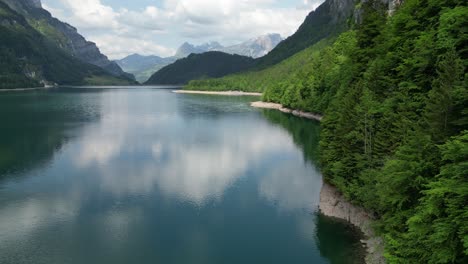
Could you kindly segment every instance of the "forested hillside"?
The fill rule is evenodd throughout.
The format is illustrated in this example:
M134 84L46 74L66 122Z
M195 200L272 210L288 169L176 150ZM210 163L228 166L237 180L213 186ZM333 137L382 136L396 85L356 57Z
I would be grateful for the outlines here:
M254 61L252 58L238 55L232 55L220 52L209 52L201 54L192 54L186 58L181 59L170 65L163 68L154 74L145 84L185 84L192 80L208 78L214 78L224 76L233 73L243 71L251 67L251 66Z
M335 36L349 28L350 20L353 13L356 0L327 0L315 10L310 13L295 34L294 34L282 42L274 49L270 53L256 61L256 69L262 69L274 65L311 46L323 39Z
M99 67L82 62L71 56L51 42L29 25L25 18L0 1L0 89L17 88L23 88L43 86L44 81L61 84L71 84L75 85L86 84L116 84L129 83L129 80L114 77L109 74Z
M390 16L386 5L379 0L370 0L356 5L360 18L351 31L341 34L332 45L323 48L313 47L278 65L262 72L237 75L221 79L192 82L188 88L228 89L235 83L235 89L264 91L264 100L282 103L288 107L323 113L325 117L322 124L321 145L321 164L325 179L339 188L349 199L375 213L377 231L385 238L386 256L389 263L468 263L468 157L468 92L467 88L468 40L468 8L465 0L407 0ZM288 70L282 82L260 83L278 71L278 66ZM304 62L304 68L298 67L300 61Z

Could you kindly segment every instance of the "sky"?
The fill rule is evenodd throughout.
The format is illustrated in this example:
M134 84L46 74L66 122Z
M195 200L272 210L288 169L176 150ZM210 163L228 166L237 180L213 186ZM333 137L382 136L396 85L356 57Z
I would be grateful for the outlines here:
M174 55L178 47L185 42L200 44L213 41L217 41L224 45L238 44L252 38L271 33L279 33L285 38L294 33L309 13L321 4L325 0L78 0L42 0L43 7L59 19L70 24L78 29L79 33L97 44L101 51L111 59L119 59L131 54L154 55L165 57Z

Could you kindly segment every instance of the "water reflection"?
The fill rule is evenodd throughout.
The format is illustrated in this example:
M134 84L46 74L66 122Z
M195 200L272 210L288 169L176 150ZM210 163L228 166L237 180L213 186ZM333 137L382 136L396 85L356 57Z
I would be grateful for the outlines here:
M287 131L292 137L295 144L302 150L305 160L310 162L314 164L318 164L318 158L320 135L320 127L317 121L307 120L291 115L285 114L275 110L263 110L262 112L265 118L273 124L277 125L281 127Z
M11 131L0 142L0 146L12 152L13 160L46 161L33 166L17 163L21 170L13 171L10 163L0 163L0 169L12 171L8 174L0 172L1 177L22 176L16 181L0 181L0 263L55 263L228 263L329 263L339 263L342 257L335 260L328 251L336 247L329 242L340 235L322 231L323 222L317 222L316 211L321 182L321 177L314 164L317 143L318 131L312 122L305 122L272 112L260 112L249 108L249 98L231 97L200 97L175 95L169 91L131 90L70 90L66 89L42 93L11 94L13 98L0 96L0 102L13 102L9 104L0 104L4 113L13 112L25 118L1 127ZM7 143L23 137L29 142L50 137L49 143L37 145L39 156L27 154L29 149L21 145ZM26 126L33 127L24 134L13 131L25 131ZM30 114L31 107L36 108L36 114ZM3 114L6 119L14 121L9 115Z
M166 195L175 197L200 206L210 199L219 200L227 188L246 173L248 169L257 166L268 156L285 154L297 151L288 136L281 130L272 130L266 121L258 122L258 118L236 117L220 119L215 127L209 119L184 120L183 115L174 115L171 119L164 115L156 115L150 118L144 115L135 115L136 109L129 111L128 102L124 102L119 98L119 109L108 109L108 102L103 102L102 122L86 128L75 152L74 163L77 169L95 169L99 171L101 189L120 195L151 193L156 188ZM255 134L249 128L255 123Z
M279 209L288 211L303 210L309 212L313 212L317 210L319 199L318 193L320 193L321 185L321 177L319 173L315 168L308 164L285 162L282 164L278 164L274 171L269 171L268 175L261 179L259 189L260 194L267 199L277 205Z
M26 172L31 169L41 167L48 163L56 151L60 150L63 145L72 138L78 129L88 123L99 119L99 101L102 94L84 94L80 96L40 91L26 93L6 93L0 95L0 119L2 120L0 142L0 180L22 171Z

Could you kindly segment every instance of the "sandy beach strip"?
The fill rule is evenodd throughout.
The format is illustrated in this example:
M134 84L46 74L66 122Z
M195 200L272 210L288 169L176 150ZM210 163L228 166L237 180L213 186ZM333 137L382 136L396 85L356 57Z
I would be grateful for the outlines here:
M323 116L318 114L296 110L291 109L283 107L281 104L265 102L258 101L260 102L253 102L252 101L251 106L256 108L271 109L278 110L284 113L292 114L299 117L315 120L320 121L323 119Z
M195 94L212 95L216 95L235 96L260 96L263 94L261 93L250 92L234 91L203 91L185 90L175 90L172 92L180 94Z

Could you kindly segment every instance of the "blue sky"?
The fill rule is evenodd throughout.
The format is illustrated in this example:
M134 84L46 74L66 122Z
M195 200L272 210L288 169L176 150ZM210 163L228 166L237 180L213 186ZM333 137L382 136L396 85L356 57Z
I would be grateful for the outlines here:
M316 8L323 0L153 0L42 0L43 6L56 17L76 27L80 33L90 40L97 43L102 52L112 59L118 59L134 53L139 53L145 55L171 56L183 42L198 44L213 41L217 41L224 45L236 44L268 33L280 33L284 38L295 32L310 11Z

